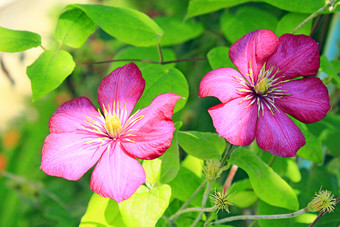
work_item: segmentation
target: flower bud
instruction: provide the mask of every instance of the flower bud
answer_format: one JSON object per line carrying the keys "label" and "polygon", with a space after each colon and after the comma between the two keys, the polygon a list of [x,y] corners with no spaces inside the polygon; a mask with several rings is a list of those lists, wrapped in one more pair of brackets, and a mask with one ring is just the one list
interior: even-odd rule
{"label": "flower bud", "polygon": [[317,194],[316,192],[314,199],[309,203],[307,207],[308,211],[313,212],[319,211],[322,212],[332,212],[334,209],[335,204],[335,200],[334,195],[330,192],[326,190],[320,190]]}
{"label": "flower bud", "polygon": [[231,194],[230,193],[230,189],[233,187],[229,187],[227,191],[225,192],[221,191],[223,192],[217,191],[215,188],[215,192],[214,194],[210,196],[211,201],[217,208],[217,212],[220,210],[224,210],[229,213],[230,213],[229,209],[229,205],[230,206],[235,204],[229,200]]}

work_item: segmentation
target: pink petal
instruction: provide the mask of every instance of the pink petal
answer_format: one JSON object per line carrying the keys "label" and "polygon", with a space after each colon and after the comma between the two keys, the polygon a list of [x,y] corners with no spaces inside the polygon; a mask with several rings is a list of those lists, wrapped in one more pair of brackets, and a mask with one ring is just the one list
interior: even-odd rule
{"label": "pink petal", "polygon": [[257,76],[260,70],[263,65],[268,59],[271,56],[275,53],[277,49],[279,44],[279,40],[277,36],[271,31],[266,29],[261,29],[247,34],[240,39],[231,46],[229,50],[229,56],[231,60],[237,67],[242,75],[246,77],[250,81],[251,81],[248,75],[249,73],[249,61],[251,64],[255,81],[257,80]]}
{"label": "pink petal", "polygon": [[257,117],[257,107],[256,103],[254,103],[248,107],[250,100],[246,100],[242,102],[242,98],[237,98],[235,99],[223,104],[223,103],[213,107],[208,110],[209,114],[210,114],[213,121],[214,126],[219,135],[225,138],[226,140],[235,145],[242,145],[246,146],[250,144],[254,140]]}
{"label": "pink petal", "polygon": [[285,34],[280,37],[279,42],[279,46],[276,53],[268,60],[266,65],[268,69],[271,66],[276,66],[279,70],[276,77],[284,76],[281,80],[286,80],[295,78],[299,76],[308,76],[315,75],[318,71],[320,64],[320,57],[318,49],[318,45],[311,37],[304,35],[299,35]]}
{"label": "pink petal", "polygon": [[[110,105],[111,109],[115,102],[119,102],[120,111],[126,104],[127,114],[125,115],[129,116],[135,105],[141,96],[144,90],[145,86],[145,82],[139,69],[134,63],[130,63],[126,65],[116,69],[103,79],[99,87],[97,92],[98,98],[98,102],[101,108],[105,105],[106,109],[109,109],[107,105]],[[120,119],[123,121],[126,119]]]}
{"label": "pink petal", "polygon": [[328,91],[326,87],[319,78],[306,78],[302,79],[286,82],[281,84],[282,90],[286,90],[289,95],[283,97],[275,100],[276,104],[281,109],[286,113],[292,116],[302,122],[307,123],[313,123],[320,120],[324,118],[331,107],[329,102],[329,98]]}
{"label": "pink petal", "polygon": [[131,197],[133,193],[137,190],[139,186],[145,182],[146,178],[144,170],[139,162],[135,159],[126,154],[122,146],[116,143],[108,147],[99,161],[94,170],[91,179],[91,190],[103,197],[108,197],[113,199],[118,203]]}
{"label": "pink petal", "polygon": [[275,155],[283,157],[290,157],[295,156],[298,149],[305,145],[305,138],[300,130],[286,114],[281,111],[278,114],[278,111],[274,109],[274,115],[267,109],[269,108],[264,108],[264,115],[262,115],[262,110],[259,116],[256,131],[256,139],[257,143],[260,148],[269,152]]}
{"label": "pink petal", "polygon": [[218,98],[223,103],[227,102],[232,99],[239,97],[237,89],[242,87],[238,83],[234,77],[237,77],[243,79],[241,74],[237,71],[231,68],[225,67],[226,68],[221,68],[213,70],[206,74],[202,79],[199,86],[199,97],[213,96]]}
{"label": "pink petal", "polygon": [[[156,97],[149,106],[145,108],[140,110],[136,115],[136,117],[144,115],[144,117],[134,125],[131,127],[134,129],[139,129],[126,133],[136,135],[134,136],[125,136],[122,140],[122,145],[131,156],[142,159],[153,159],[158,157],[164,153],[168,149],[171,144],[174,130],[175,130],[173,121],[172,120],[173,110],[176,103],[181,97],[174,93],[165,93],[167,94],[162,94]],[[126,139],[134,141],[134,142],[126,141]]]}
{"label": "pink petal", "polygon": [[58,107],[56,111],[52,116],[49,122],[49,128],[51,133],[69,132],[73,132],[79,129],[81,129],[81,125],[84,125],[86,117],[90,117],[94,115],[98,116],[99,115],[94,106],[88,98],[84,97],[79,97],[66,102],[59,107]]}
{"label": "pink petal", "polygon": [[77,180],[83,176],[99,159],[105,147],[105,143],[100,149],[100,143],[96,142],[91,143],[87,145],[87,142],[92,141],[97,138],[91,135],[72,133],[52,133],[46,137],[42,152],[42,157],[41,168],[46,174],[59,177],[62,177],[69,180]]}

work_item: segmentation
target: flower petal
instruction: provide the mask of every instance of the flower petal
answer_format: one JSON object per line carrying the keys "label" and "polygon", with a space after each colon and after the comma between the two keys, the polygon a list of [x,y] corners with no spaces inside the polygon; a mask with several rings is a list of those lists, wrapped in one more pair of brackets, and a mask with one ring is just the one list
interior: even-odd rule
{"label": "flower petal", "polygon": [[283,97],[275,100],[275,104],[286,113],[292,116],[300,121],[304,123],[313,123],[319,121],[324,118],[331,107],[329,102],[329,98],[328,91],[326,87],[319,78],[305,78],[303,79],[295,80],[287,82],[280,84],[282,90],[286,90],[289,95]]}
{"label": "flower petal", "polygon": [[242,98],[237,98],[235,99],[223,104],[223,103],[213,107],[208,110],[209,114],[210,114],[213,121],[214,126],[219,135],[225,138],[226,140],[235,145],[242,145],[246,146],[250,144],[254,140],[257,117],[257,107],[256,103],[254,103],[248,107],[247,107],[251,101],[249,100],[244,100],[242,103]]}
{"label": "flower petal", "polygon": [[105,144],[100,148],[101,142],[86,143],[98,139],[91,135],[72,133],[52,133],[46,137],[42,152],[42,157],[41,168],[46,174],[59,177],[62,177],[69,180],[77,180],[83,176],[99,159],[106,145]]}
{"label": "flower petal", "polygon": [[144,117],[130,128],[136,130],[126,131],[127,135],[122,140],[122,145],[131,156],[142,159],[153,159],[158,157],[164,153],[168,149],[171,144],[174,130],[175,130],[174,123],[172,120],[173,110],[176,103],[181,97],[174,93],[165,93],[167,94],[162,94],[156,97],[149,106],[139,111],[135,117],[144,116]]}
{"label": "flower petal", "polygon": [[315,75],[318,71],[320,64],[320,57],[318,49],[318,45],[311,37],[304,35],[299,35],[285,34],[280,37],[279,42],[279,46],[275,54],[268,60],[266,65],[267,69],[272,66],[275,66],[274,72],[278,67],[279,71],[276,75],[276,77],[285,76],[280,80],[286,80],[295,78],[299,76],[308,76]]}
{"label": "flower petal", "polygon": [[225,67],[226,68],[221,68],[213,70],[206,74],[202,79],[199,86],[199,97],[213,96],[218,98],[221,102],[225,103],[232,99],[239,97],[237,89],[242,87],[238,83],[236,77],[237,77],[243,80],[242,75],[237,71],[231,68]]}
{"label": "flower petal", "polygon": [[94,106],[88,98],[84,97],[79,97],[66,102],[59,107],[58,107],[56,111],[52,116],[49,122],[49,128],[51,133],[69,132],[73,132],[77,130],[81,129],[81,125],[84,125],[84,121],[88,119],[86,118],[94,115],[98,116],[99,115]]}
{"label": "flower petal", "polygon": [[267,109],[269,108],[264,108],[264,115],[260,114],[257,125],[256,132],[256,139],[257,143],[260,148],[269,152],[275,155],[283,157],[290,157],[295,156],[298,149],[305,145],[305,139],[301,131],[286,114],[281,111],[273,110],[274,115]]}
{"label": "flower petal", "polygon": [[[98,102],[101,108],[105,105],[106,109],[111,109],[116,101],[115,106],[119,101],[119,106],[121,111],[126,105],[127,112],[126,116],[128,117],[133,109],[135,105],[141,96],[144,90],[145,86],[145,82],[139,69],[134,63],[130,63],[126,65],[116,69],[103,79],[98,89],[97,94],[98,98]],[[121,121],[125,121],[125,119],[121,119]],[[110,108],[108,107],[110,104]]]}
{"label": "flower petal", "polygon": [[103,197],[108,197],[113,199],[118,203],[131,197],[133,193],[137,190],[139,186],[145,182],[146,178],[144,170],[139,162],[135,159],[126,154],[122,146],[117,143],[115,143],[106,150],[96,166],[93,172],[91,179],[91,190]]}
{"label": "flower petal", "polygon": [[261,29],[247,34],[237,41],[230,47],[229,52],[229,56],[231,60],[237,67],[242,75],[246,77],[250,81],[251,81],[248,75],[249,73],[249,61],[251,64],[255,81],[257,80],[257,76],[262,66],[268,59],[271,56],[275,53],[277,49],[279,44],[279,40],[277,36],[271,31],[266,29]]}

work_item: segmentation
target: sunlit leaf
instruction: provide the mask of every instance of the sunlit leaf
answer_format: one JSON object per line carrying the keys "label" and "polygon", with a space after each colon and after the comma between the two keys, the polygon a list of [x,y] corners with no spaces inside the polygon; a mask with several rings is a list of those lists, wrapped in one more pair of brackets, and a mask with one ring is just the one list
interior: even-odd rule
{"label": "sunlit leaf", "polygon": [[299,204],[297,198],[291,187],[276,173],[269,167],[257,156],[252,152],[246,149],[242,148],[238,148],[232,152],[230,159],[230,163],[237,165],[245,171],[248,175],[254,191],[258,197],[269,204],[280,207],[285,208],[292,210],[298,210]]}
{"label": "sunlit leaf", "polygon": [[[290,13],[287,14],[281,18],[276,28],[276,32],[275,32],[277,36],[280,36],[286,33],[292,33],[293,30],[303,21],[309,16],[308,14]],[[311,30],[312,26],[312,21],[310,21],[304,25],[295,33],[293,34],[299,34],[310,35]]]}
{"label": "sunlit leaf", "polygon": [[320,66],[319,71],[326,73],[332,80],[335,86],[339,88],[340,88],[340,76],[338,75],[338,71],[335,69],[333,64],[329,61],[325,55],[322,55],[320,59]]}
{"label": "sunlit leaf", "polygon": [[157,17],[159,18],[155,18],[155,20],[163,30],[164,32],[161,42],[159,43],[164,46],[179,44],[187,41],[197,37],[202,34],[202,33],[204,29],[202,25],[202,24],[194,22],[193,20],[184,20],[180,18],[172,17]]}
{"label": "sunlit leaf", "polygon": [[269,29],[274,31],[278,23],[278,19],[275,15],[268,11],[263,9],[247,6],[243,6],[238,9],[235,15],[229,12],[224,13],[221,18],[221,23],[222,31],[225,36],[229,41],[233,43],[239,39],[246,34],[255,30],[262,29]]}
{"label": "sunlit leaf", "polygon": [[97,227],[102,226],[117,227],[121,227],[125,226],[121,217],[117,202],[109,198],[104,198],[95,193],[94,193],[88,205],[86,212],[83,216],[80,223],[79,227]]}
{"label": "sunlit leaf", "polygon": [[203,168],[204,160],[200,159],[188,154],[185,158],[181,163],[181,167],[182,166],[193,172],[194,174],[200,178],[202,177],[203,173]]}
{"label": "sunlit leaf", "polygon": [[191,155],[204,160],[216,158],[216,159],[220,159],[223,152],[225,150],[226,144],[225,140],[216,133],[205,132],[189,131],[179,131],[178,138],[179,144],[183,149],[186,152]]}
{"label": "sunlit leaf", "polygon": [[125,8],[114,7],[101,5],[86,5],[77,4],[73,5],[69,5],[68,8],[78,8],[85,12],[90,19],[106,32],[112,36],[124,42],[137,46],[150,46],[155,45],[160,42],[163,32],[161,28],[149,17],[145,14],[136,10]]}
{"label": "sunlit leaf", "polygon": [[75,63],[72,57],[68,52],[62,50],[57,52],[51,51],[46,51],[41,54],[31,65],[27,67],[27,71],[26,72],[31,82],[32,91],[33,95],[32,99],[34,101],[40,98],[56,88],[64,81],[66,77],[70,75],[74,71]]}
{"label": "sunlit leaf", "polygon": [[227,47],[216,47],[214,48],[208,52],[207,56],[209,61],[209,63],[212,69],[215,69],[223,67],[230,67],[236,69],[236,67],[231,61],[228,54],[229,52],[229,48]]}
{"label": "sunlit leaf", "polygon": [[2,27],[0,27],[0,51],[7,52],[17,52],[24,51],[31,48],[41,45],[41,39],[40,35],[37,34],[32,32],[26,31],[13,30]]}
{"label": "sunlit leaf", "polygon": [[55,35],[55,39],[61,43],[61,44],[65,44],[73,48],[77,48],[84,44],[88,37],[95,31],[96,25],[82,10],[75,8],[66,11],[62,13],[59,17]]}
{"label": "sunlit leaf", "polygon": [[133,195],[133,196],[126,200],[119,203],[119,209],[124,222],[127,227],[144,226],[154,226],[159,218],[160,218],[167,208],[168,207],[171,195],[171,189],[169,185],[162,185],[158,187],[149,189],[143,185],[138,188],[138,189]]}

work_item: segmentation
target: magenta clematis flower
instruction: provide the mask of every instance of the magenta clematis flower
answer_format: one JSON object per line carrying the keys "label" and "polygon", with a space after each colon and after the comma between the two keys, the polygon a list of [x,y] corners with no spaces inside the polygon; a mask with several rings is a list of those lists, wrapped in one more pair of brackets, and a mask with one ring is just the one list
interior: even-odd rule
{"label": "magenta clematis flower", "polygon": [[58,108],[51,118],[49,124],[50,133],[47,137],[43,146],[41,168],[46,174],[65,178],[69,180],[78,180],[93,166],[97,163],[93,171],[90,184],[93,191],[104,197],[109,197],[118,202],[129,198],[146,179],[144,169],[135,158],[144,159],[153,159],[162,155],[170,147],[175,128],[172,120],[173,110],[176,103],[181,97],[173,93],[168,93],[157,96],[149,106],[136,112],[130,116],[132,110],[144,91],[145,83],[140,71],[133,62],[115,70],[102,80],[97,93],[98,102],[102,108],[102,112],[96,109],[89,99],[85,97],[76,98],[65,103]]}
{"label": "magenta clematis flower", "polygon": [[[272,31],[262,29],[247,34],[230,47],[229,54],[231,61],[235,64],[239,71],[227,67],[214,70],[206,74],[200,83],[199,92],[199,97],[216,96],[222,103],[209,109],[213,124],[219,134],[231,143],[237,145],[249,146],[255,138],[259,147],[276,155],[286,157],[295,156],[299,148],[305,145],[305,139],[300,130],[286,114],[291,116],[304,123],[312,123],[323,119],[330,108],[328,90],[319,78],[307,77],[317,74],[320,64],[320,58],[318,50],[318,44],[310,37],[303,35],[284,34],[279,39]],[[305,78],[296,79],[301,76]]]}

